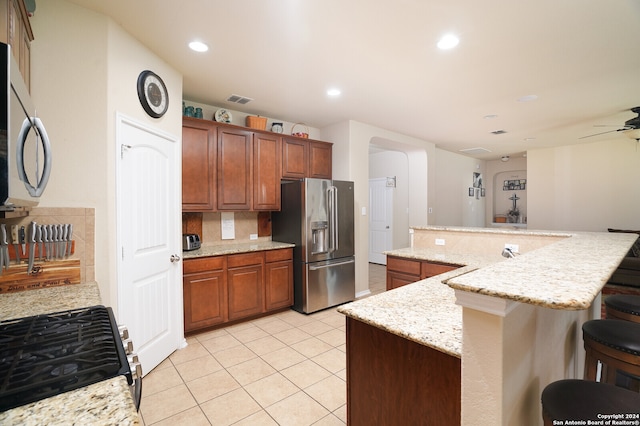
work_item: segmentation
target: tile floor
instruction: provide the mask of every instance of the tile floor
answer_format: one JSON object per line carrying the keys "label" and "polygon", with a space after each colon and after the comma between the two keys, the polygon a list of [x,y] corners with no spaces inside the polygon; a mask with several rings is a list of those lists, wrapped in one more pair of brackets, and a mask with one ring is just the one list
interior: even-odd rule
{"label": "tile floor", "polygon": [[[346,392],[345,317],[333,308],[310,315],[301,314],[291,310],[232,326],[198,334],[188,338],[188,347],[174,353],[144,378],[140,416],[144,425],[249,425],[253,426],[264,425],[346,425]],[[370,288],[372,295],[385,290],[385,267],[380,265],[370,264]]]}

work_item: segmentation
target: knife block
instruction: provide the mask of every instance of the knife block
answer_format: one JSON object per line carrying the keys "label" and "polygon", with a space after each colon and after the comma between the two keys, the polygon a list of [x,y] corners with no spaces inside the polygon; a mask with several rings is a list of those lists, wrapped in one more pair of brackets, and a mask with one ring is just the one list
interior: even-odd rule
{"label": "knife block", "polygon": [[[22,260],[19,264],[15,262],[17,258],[13,245],[8,245],[9,255],[11,261],[8,269],[3,269],[0,278],[0,294],[58,286],[76,284],[81,283],[81,277],[80,260],[68,258],[64,259],[40,260],[39,246],[36,245],[34,265],[31,275],[27,273],[28,267],[27,261],[28,253],[28,244],[26,250],[27,256],[20,255]],[[75,240],[72,244],[72,254],[74,253],[75,247]]]}

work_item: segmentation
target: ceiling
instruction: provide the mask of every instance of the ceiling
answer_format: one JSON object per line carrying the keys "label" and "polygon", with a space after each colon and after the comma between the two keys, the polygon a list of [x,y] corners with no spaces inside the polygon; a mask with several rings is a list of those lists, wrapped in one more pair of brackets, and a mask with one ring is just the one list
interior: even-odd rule
{"label": "ceiling", "polygon": [[[530,149],[621,138],[630,141],[620,131],[584,139],[579,137],[616,129],[635,116],[629,109],[640,104],[640,0],[447,0],[349,0],[247,0],[243,1],[191,0],[183,3],[173,0],[69,0],[74,3],[107,15],[151,50],[183,74],[183,92],[186,99],[320,128],[347,120],[355,120],[430,142],[442,149],[452,151],[482,147],[492,152],[471,156],[482,159],[493,159],[505,155],[518,155]],[[435,47],[440,35],[455,32],[461,40],[456,48],[445,52]],[[205,53],[192,52],[186,46],[193,38],[205,42],[211,48]],[[232,93],[255,99],[243,106],[225,101]],[[336,86],[343,93],[334,99],[326,96],[326,90]],[[536,94],[536,101],[522,102],[517,99]],[[493,135],[495,130],[504,130],[505,134]]]}

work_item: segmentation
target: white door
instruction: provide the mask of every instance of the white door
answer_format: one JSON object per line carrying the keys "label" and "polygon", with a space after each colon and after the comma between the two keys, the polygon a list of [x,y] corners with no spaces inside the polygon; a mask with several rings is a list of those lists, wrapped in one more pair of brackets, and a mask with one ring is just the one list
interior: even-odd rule
{"label": "white door", "polygon": [[392,227],[393,221],[393,187],[387,187],[387,178],[369,179],[369,197],[370,201],[369,232],[369,262],[386,265],[386,255],[382,253],[392,249],[393,243],[393,231]]}
{"label": "white door", "polygon": [[117,157],[116,164],[117,186],[117,200],[118,284],[118,322],[127,326],[142,365],[143,374],[148,373],[174,351],[184,344],[183,326],[182,275],[180,232],[181,226],[181,151],[179,142],[176,138],[119,115],[117,119]]}

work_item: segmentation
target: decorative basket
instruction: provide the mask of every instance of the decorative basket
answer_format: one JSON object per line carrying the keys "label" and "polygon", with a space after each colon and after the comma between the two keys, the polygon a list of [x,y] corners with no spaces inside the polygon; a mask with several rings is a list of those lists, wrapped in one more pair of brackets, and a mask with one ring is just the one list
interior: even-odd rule
{"label": "decorative basket", "polygon": [[[292,136],[294,136],[304,138],[308,138],[309,136],[309,131],[308,126],[307,126],[303,123],[297,123],[295,124],[294,124],[291,131],[292,131]],[[305,128],[306,132],[296,132],[295,130],[296,126],[302,126]]]}
{"label": "decorative basket", "polygon": [[260,130],[264,130],[266,129],[267,119],[266,117],[254,116],[247,116],[246,119],[246,126],[250,128]]}

